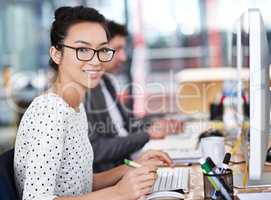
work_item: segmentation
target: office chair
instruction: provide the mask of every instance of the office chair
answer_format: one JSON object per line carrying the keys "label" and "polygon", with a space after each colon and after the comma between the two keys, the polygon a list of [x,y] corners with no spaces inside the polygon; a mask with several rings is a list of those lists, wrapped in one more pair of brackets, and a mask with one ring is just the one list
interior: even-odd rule
{"label": "office chair", "polygon": [[18,191],[17,193],[14,177],[13,163],[14,153],[14,149],[13,149],[6,152],[0,156],[0,199],[3,200],[18,200]]}

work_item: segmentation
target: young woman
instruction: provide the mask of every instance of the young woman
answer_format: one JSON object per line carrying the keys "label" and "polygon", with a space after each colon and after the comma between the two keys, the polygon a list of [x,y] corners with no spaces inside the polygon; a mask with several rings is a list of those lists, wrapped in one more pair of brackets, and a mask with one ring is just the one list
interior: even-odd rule
{"label": "young woman", "polygon": [[[150,191],[156,176],[154,172],[156,168],[153,164],[131,170],[124,166],[102,173],[93,175],[92,171],[93,153],[88,137],[87,121],[85,112],[82,102],[87,89],[93,88],[98,84],[103,73],[101,62],[108,62],[113,58],[114,50],[108,47],[108,39],[104,17],[94,9],[82,7],[63,7],[56,10],[55,15],[55,20],[52,25],[51,32],[50,64],[56,71],[56,79],[49,91],[34,99],[22,118],[18,131],[16,140],[14,164],[15,178],[20,197],[24,200],[66,200],[71,199],[75,200],[136,199],[143,197]],[[149,152],[142,156],[141,161],[148,160],[154,157],[158,157],[165,162],[170,163],[170,159],[164,154],[160,152]]]}

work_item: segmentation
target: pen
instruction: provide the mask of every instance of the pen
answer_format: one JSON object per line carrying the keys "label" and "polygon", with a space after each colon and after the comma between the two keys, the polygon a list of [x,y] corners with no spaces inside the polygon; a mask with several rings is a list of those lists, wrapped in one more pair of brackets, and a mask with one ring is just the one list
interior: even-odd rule
{"label": "pen", "polygon": [[224,173],[229,167],[228,166],[231,158],[231,154],[230,153],[226,153],[223,160],[221,173]]}
{"label": "pen", "polygon": [[[209,181],[214,188],[215,189],[213,195],[212,193],[212,197],[210,198],[215,199],[217,199],[217,196],[221,196],[222,199],[225,200],[225,198],[226,197],[222,196],[220,189],[216,184],[214,180],[209,176],[207,176],[208,181]],[[208,174],[204,169],[202,169],[203,173]]]}
{"label": "pen", "polygon": [[215,164],[209,156],[208,158],[207,156],[206,161],[209,165],[210,166],[212,171],[213,171],[214,174],[220,174],[221,173],[220,170]]}
{"label": "pen", "polygon": [[[207,176],[207,178],[211,184],[215,189],[216,191],[220,191],[220,188],[219,188],[211,177]],[[202,168],[202,171],[206,174],[208,173]]]}
{"label": "pen", "polygon": [[124,164],[131,167],[137,168],[143,166],[138,163],[137,162],[126,159],[124,159]]}
{"label": "pen", "polygon": [[[124,159],[124,164],[130,167],[137,168],[142,167],[142,165],[134,161],[128,160],[129,159]],[[156,171],[155,171],[156,173],[158,172]]]}

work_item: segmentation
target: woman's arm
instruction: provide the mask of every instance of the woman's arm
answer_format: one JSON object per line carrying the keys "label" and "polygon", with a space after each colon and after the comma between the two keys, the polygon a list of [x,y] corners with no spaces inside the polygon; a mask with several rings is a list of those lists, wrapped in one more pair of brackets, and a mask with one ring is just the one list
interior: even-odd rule
{"label": "woman's arm", "polygon": [[119,166],[107,171],[99,173],[93,175],[93,191],[98,190],[102,188],[108,187],[113,185],[117,183],[124,175],[125,174],[128,172],[129,169],[130,168],[124,165],[120,165],[122,166]]}
{"label": "woman's arm", "polygon": [[151,192],[154,182],[157,177],[156,172],[157,168],[149,166],[150,167],[142,167],[134,169],[129,170],[116,185],[103,189],[83,195],[74,197],[58,197],[53,200],[102,200],[100,199],[107,200],[135,200],[143,197]]}
{"label": "woman's arm", "polygon": [[104,189],[94,192],[89,193],[84,195],[79,196],[61,197],[56,198],[53,200],[101,200],[99,199],[108,200],[126,200],[122,196],[116,189],[118,188],[114,187],[110,187],[105,189]]}
{"label": "woman's arm", "polygon": [[[49,199],[55,198],[56,179],[61,163],[62,154],[65,135],[64,130],[64,117],[56,114],[60,110],[53,110],[55,104],[49,99],[41,108],[37,105],[43,105],[38,100],[32,105],[24,116],[24,120],[20,126],[17,136],[15,150],[16,155],[14,161],[14,165],[17,169],[20,172],[25,168],[25,176],[19,173],[16,173],[16,179],[24,182],[22,190],[22,200]],[[27,158],[25,155],[20,149],[27,149]],[[22,159],[25,159],[25,164],[20,163]],[[26,137],[25,130],[28,130],[27,135],[27,139]]]}

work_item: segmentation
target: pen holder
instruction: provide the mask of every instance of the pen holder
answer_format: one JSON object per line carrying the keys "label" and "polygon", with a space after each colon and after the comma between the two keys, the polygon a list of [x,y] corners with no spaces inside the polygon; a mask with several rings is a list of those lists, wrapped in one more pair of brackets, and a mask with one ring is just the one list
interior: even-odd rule
{"label": "pen holder", "polygon": [[232,171],[231,169],[227,169],[226,171],[220,174],[210,175],[212,174],[207,174],[203,173],[204,189],[204,199],[212,199],[223,200],[227,198],[224,198],[222,192],[220,191],[216,191],[215,187],[213,185],[216,181],[213,181],[213,184],[210,182],[215,179],[219,181],[226,190],[229,196],[233,199],[233,176]]}

